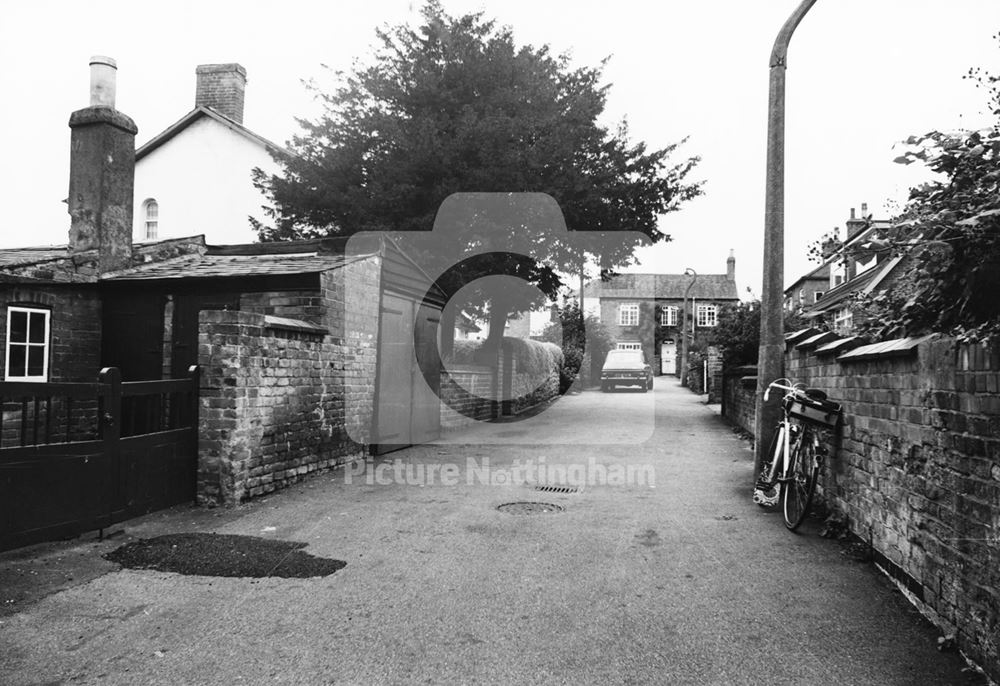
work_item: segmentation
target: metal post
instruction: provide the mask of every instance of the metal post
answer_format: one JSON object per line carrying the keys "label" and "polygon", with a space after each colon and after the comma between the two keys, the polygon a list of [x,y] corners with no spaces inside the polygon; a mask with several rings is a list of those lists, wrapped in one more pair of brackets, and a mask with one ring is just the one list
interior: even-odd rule
{"label": "metal post", "polygon": [[778,418],[780,394],[772,394],[772,402],[765,405],[763,399],[764,391],[771,382],[783,376],[785,346],[784,342],[782,300],[783,289],[784,177],[784,134],[785,78],[788,46],[795,28],[817,0],[803,0],[786,21],[777,35],[770,58],[770,75],[767,144],[767,159],[763,262],[763,282],[761,304],[761,321],[755,425],[756,468],[755,475],[759,473],[763,456],[770,444]]}
{"label": "metal post", "polygon": [[688,298],[690,291],[697,279],[697,273],[692,268],[686,268],[684,274],[693,277],[686,289],[684,294],[682,312],[681,343],[681,351],[680,376],[682,388],[687,386],[687,366],[689,345],[687,340],[689,327],[688,322]]}

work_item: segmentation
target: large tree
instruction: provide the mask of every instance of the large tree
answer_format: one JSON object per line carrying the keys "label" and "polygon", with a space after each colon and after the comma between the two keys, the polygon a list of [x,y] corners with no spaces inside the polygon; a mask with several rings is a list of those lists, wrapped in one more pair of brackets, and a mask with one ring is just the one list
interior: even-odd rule
{"label": "large tree", "polygon": [[880,338],[935,332],[951,333],[966,341],[1000,341],[1000,158],[1000,77],[974,69],[967,75],[988,91],[990,110],[997,119],[992,127],[981,131],[952,133],[934,131],[907,139],[907,149],[896,160],[902,164],[923,163],[940,175],[938,179],[912,189],[907,206],[884,237],[867,246],[868,250],[892,252],[906,258],[903,276],[893,284],[893,288],[867,297],[863,303],[867,312],[863,333]]}
{"label": "large tree", "polygon": [[[601,83],[603,67],[573,67],[567,55],[553,55],[547,47],[517,46],[509,27],[500,27],[476,13],[452,18],[434,0],[423,7],[420,26],[401,25],[378,30],[374,58],[336,76],[338,85],[329,93],[312,86],[325,110],[316,121],[299,120],[303,131],[287,144],[294,156],[278,158],[284,168],[280,176],[256,172],[255,181],[272,202],[268,214],[271,224],[257,226],[262,241],[350,234],[361,231],[430,231],[443,199],[456,192],[548,193],[558,202],[570,230],[640,232],[653,242],[670,240],[657,230],[658,219],[702,192],[699,184],[685,180],[698,158],[670,161],[677,144],[654,150],[630,140],[624,122],[611,130],[601,122],[609,87]],[[584,241],[556,241],[537,247],[542,269],[535,264],[513,265],[507,270],[529,281],[551,298],[560,287],[558,272],[576,272],[587,257],[606,271],[629,263],[638,241],[624,234],[614,250],[592,248]],[[528,304],[528,292],[519,292],[492,308],[491,337],[501,335],[508,312]],[[475,245],[484,230],[504,230],[488,226],[470,227],[452,260]]]}

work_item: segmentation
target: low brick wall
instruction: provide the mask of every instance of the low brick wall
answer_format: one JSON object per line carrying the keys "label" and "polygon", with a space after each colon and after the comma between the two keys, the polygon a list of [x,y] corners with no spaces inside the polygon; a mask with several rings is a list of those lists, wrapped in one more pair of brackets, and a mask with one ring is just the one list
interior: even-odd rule
{"label": "low brick wall", "polygon": [[442,401],[441,420],[442,431],[451,431],[467,426],[476,421],[486,421],[494,417],[496,409],[494,390],[494,369],[487,367],[468,365],[452,365],[441,374],[441,396],[449,400],[449,404]]}
{"label": "low brick wall", "polygon": [[[785,363],[785,374],[794,380],[826,391],[831,399],[843,403],[844,420],[835,452],[826,460],[820,487],[828,507],[845,516],[850,531],[871,544],[878,563],[907,587],[944,632],[956,634],[959,647],[995,679],[1000,678],[1000,352],[977,345],[961,345],[943,336],[921,341],[903,341],[891,346],[857,348],[843,356],[840,351],[790,346]],[[744,428],[748,427],[742,407],[752,399],[752,390],[727,383],[725,415]]]}
{"label": "low brick wall", "polygon": [[[348,433],[345,412],[345,385],[351,385],[343,360],[348,359],[343,342],[326,335],[322,328],[292,328],[265,315],[234,311],[203,311],[200,316],[200,363],[202,367],[198,485],[199,501],[232,504],[289,485],[310,472],[338,465],[365,456],[368,447],[355,442]],[[375,357],[373,349],[352,349],[350,359]]]}
{"label": "low brick wall", "polygon": [[757,381],[757,366],[744,366],[726,369],[722,372],[721,409],[722,414],[732,423],[751,435],[755,432],[755,392]]}

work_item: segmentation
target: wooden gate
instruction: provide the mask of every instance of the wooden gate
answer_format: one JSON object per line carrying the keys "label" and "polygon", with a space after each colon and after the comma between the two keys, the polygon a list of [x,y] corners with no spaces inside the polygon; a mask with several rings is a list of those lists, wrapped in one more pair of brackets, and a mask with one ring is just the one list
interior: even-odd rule
{"label": "wooden gate", "polygon": [[197,466],[198,368],[190,368],[187,378],[161,381],[122,382],[118,368],[105,368],[96,383],[0,383],[0,402],[3,410],[0,422],[0,551],[42,541],[70,537],[168,506],[195,500]]}
{"label": "wooden gate", "polygon": [[438,393],[439,378],[432,374],[427,379],[416,362],[416,351],[419,347],[429,360],[437,353],[437,334],[441,313],[439,309],[393,293],[385,292],[382,297],[378,355],[378,380],[375,417],[375,453],[380,454],[436,439],[440,433],[441,404]]}

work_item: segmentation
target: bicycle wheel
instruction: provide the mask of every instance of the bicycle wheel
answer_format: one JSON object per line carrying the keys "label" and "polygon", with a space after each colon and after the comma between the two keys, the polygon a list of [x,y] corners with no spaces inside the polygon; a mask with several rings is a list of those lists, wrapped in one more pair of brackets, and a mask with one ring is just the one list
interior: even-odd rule
{"label": "bicycle wheel", "polygon": [[805,519],[808,514],[815,488],[818,472],[818,463],[811,429],[804,428],[798,440],[791,448],[788,470],[781,480],[781,498],[785,523],[788,530],[795,531]]}

